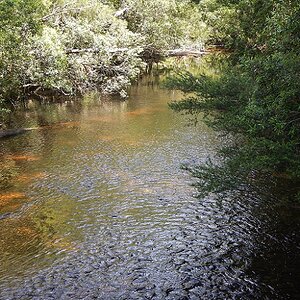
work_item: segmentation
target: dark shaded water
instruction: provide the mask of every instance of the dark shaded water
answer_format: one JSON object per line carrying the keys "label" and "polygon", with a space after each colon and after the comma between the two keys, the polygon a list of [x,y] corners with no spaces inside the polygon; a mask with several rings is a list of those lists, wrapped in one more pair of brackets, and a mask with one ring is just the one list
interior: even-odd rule
{"label": "dark shaded water", "polygon": [[0,196],[0,299],[290,299],[299,298],[299,209],[271,205],[280,196],[268,188],[260,196],[251,191],[235,193],[221,201],[213,195],[201,200],[193,198],[194,190],[188,184],[193,180],[179,168],[181,163],[205,161],[209,155],[213,155],[221,140],[201,122],[197,127],[186,127],[187,119],[168,110],[167,103],[182,96],[178,92],[162,90],[157,86],[156,78],[146,78],[131,89],[129,100],[125,102],[104,100],[97,95],[87,95],[81,103],[69,102],[40,106],[31,103],[26,111],[16,113],[15,126],[44,127],[16,137],[0,140],[1,191]]}

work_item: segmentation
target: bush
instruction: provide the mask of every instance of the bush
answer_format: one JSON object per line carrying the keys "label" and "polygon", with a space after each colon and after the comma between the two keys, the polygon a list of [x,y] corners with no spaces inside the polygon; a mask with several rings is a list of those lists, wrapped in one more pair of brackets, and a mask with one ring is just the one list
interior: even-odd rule
{"label": "bush", "polygon": [[[300,11],[300,4],[296,1],[283,2],[279,1],[256,1],[252,2],[244,0],[238,3],[235,7],[238,17],[241,34],[238,38],[234,39],[235,51],[226,62],[218,76],[208,76],[204,74],[195,77],[190,74],[180,74],[168,84],[173,87],[177,87],[186,92],[194,92],[193,96],[177,103],[172,103],[171,107],[176,110],[196,114],[200,111],[206,112],[207,122],[216,129],[226,134],[234,135],[235,139],[231,144],[220,151],[220,156],[223,160],[223,166],[202,166],[196,167],[196,171],[191,170],[196,177],[203,179],[213,178],[217,173],[221,176],[219,182],[227,182],[224,178],[223,174],[237,174],[245,179],[252,179],[254,174],[270,173],[277,176],[285,176],[297,181],[300,179],[300,91],[299,26],[298,18]],[[206,190],[219,191],[215,184],[206,184]],[[250,22],[250,18],[255,27],[245,31]],[[246,17],[246,12],[252,12]]]}
{"label": "bush", "polygon": [[114,12],[110,7],[95,0],[77,0],[77,1],[54,6],[47,16],[43,18],[45,24],[41,35],[35,37],[32,45],[31,56],[32,63],[27,72],[28,82],[45,88],[54,89],[66,93],[84,92],[89,89],[101,88],[103,91],[113,93],[118,92],[125,96],[125,88],[130,84],[130,80],[136,77],[144,66],[139,56],[141,49],[139,44],[141,40],[140,36],[129,31],[126,22],[113,17]]}

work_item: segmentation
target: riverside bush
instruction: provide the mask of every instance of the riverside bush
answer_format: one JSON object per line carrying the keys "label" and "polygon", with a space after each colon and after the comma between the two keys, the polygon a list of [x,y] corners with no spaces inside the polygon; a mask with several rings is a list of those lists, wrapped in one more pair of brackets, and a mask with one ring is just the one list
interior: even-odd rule
{"label": "riverside bush", "polygon": [[[236,4],[232,1],[221,1],[236,11],[236,26],[223,43],[233,51],[226,59],[225,67],[221,68],[217,76],[181,74],[167,84],[173,88],[177,87],[183,91],[194,94],[179,102],[170,104],[174,110],[195,114],[203,110],[206,114],[208,124],[220,132],[235,137],[232,142],[221,150],[219,154],[223,163],[215,165],[211,163],[203,166],[192,166],[188,168],[199,181],[198,187],[202,195],[212,191],[217,192],[229,190],[237,187],[242,181],[237,179],[251,180],[259,174],[267,173],[279,177],[290,178],[299,188],[300,170],[300,79],[300,60],[299,53],[300,39],[299,35],[300,29],[299,19],[300,13],[300,4],[296,1],[253,1],[243,0]],[[232,174],[236,174],[236,180],[227,180]],[[216,181],[208,183],[209,179]],[[240,34],[236,35],[237,28]]]}

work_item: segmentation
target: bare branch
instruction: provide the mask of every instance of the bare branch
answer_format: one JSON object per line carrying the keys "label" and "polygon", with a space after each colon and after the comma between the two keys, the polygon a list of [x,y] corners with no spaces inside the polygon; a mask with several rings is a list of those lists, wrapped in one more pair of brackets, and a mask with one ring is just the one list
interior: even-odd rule
{"label": "bare branch", "polygon": [[66,4],[61,8],[54,11],[52,13],[41,18],[41,21],[45,22],[46,21],[50,18],[56,15],[61,15],[72,11],[75,12],[80,12],[86,9],[91,8],[92,8],[92,5],[91,5],[80,7],[67,8],[69,9],[66,8],[71,5],[71,3],[67,3],[69,4]]}

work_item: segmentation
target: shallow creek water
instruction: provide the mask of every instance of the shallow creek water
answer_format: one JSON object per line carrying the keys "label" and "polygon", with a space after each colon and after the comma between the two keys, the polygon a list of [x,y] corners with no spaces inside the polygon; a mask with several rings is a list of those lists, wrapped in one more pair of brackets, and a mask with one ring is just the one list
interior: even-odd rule
{"label": "shallow creek water", "polygon": [[194,180],[179,167],[183,163],[197,163],[205,161],[209,155],[213,155],[222,141],[215,133],[201,122],[196,126],[187,126],[188,118],[169,110],[166,103],[181,98],[180,92],[163,90],[157,85],[158,77],[146,77],[131,88],[129,100],[123,101],[106,99],[96,94],[89,94],[81,101],[39,105],[29,102],[27,109],[15,112],[14,127],[42,127],[15,137],[0,140],[1,191],[0,196],[0,299],[295,299],[299,296],[299,246],[298,241],[299,219],[299,209],[292,210],[269,205],[278,197],[267,189],[263,196],[250,191],[235,193],[221,200],[213,195],[204,199],[195,199],[195,189],[189,185]]}

